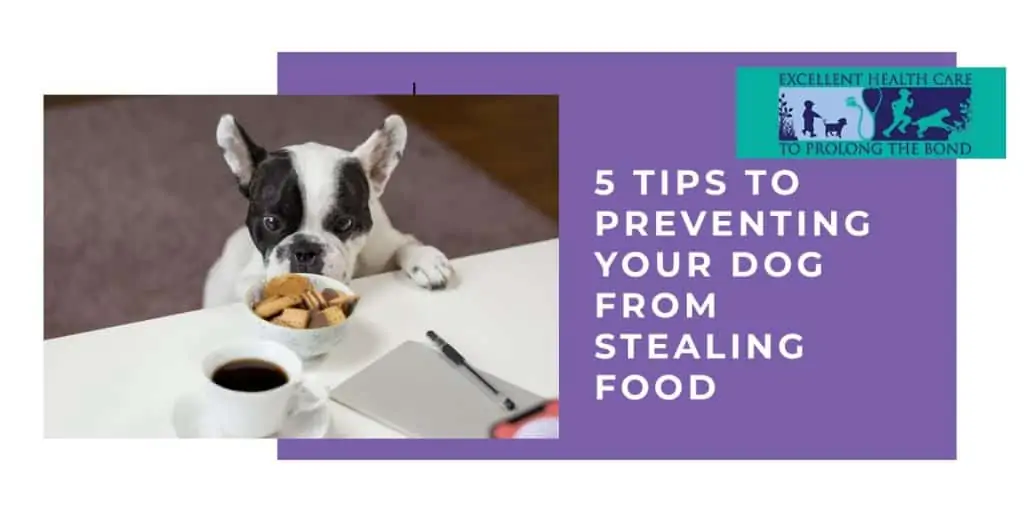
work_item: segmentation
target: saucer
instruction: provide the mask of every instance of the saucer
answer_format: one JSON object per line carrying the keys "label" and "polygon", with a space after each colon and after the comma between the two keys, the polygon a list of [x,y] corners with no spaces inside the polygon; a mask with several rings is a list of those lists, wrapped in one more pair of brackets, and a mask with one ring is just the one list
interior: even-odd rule
{"label": "saucer", "polygon": [[[173,427],[178,438],[225,438],[213,416],[209,412],[201,394],[196,391],[182,396],[175,404],[172,416]],[[330,412],[326,400],[322,406],[312,410],[294,414],[288,418],[282,428],[273,438],[325,438],[332,422]],[[326,397],[327,391],[319,386],[306,386],[306,390],[320,398]]]}

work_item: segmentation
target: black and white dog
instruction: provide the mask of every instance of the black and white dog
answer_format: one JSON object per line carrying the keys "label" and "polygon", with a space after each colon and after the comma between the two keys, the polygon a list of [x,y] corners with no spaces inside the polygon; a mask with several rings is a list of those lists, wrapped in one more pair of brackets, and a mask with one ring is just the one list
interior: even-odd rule
{"label": "black and white dog", "polygon": [[444,254],[393,227],[380,201],[380,197],[403,155],[407,138],[407,129],[402,117],[392,115],[358,147],[350,151],[312,142],[269,151],[254,142],[232,115],[223,115],[217,127],[216,139],[243,195],[249,203],[245,224],[227,239],[221,255],[208,272],[204,293],[204,307],[213,307],[240,301],[248,288],[277,275],[290,272],[322,274],[347,283],[356,277],[400,269],[420,287],[433,290],[446,288],[454,270]]}

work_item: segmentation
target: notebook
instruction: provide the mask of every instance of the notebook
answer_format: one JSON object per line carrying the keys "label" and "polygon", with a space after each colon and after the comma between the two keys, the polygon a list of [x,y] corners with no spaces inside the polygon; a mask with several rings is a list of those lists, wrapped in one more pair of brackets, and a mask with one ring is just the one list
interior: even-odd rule
{"label": "notebook", "polygon": [[406,341],[367,368],[332,389],[330,395],[331,399],[365,416],[413,438],[488,438],[492,424],[541,403],[543,398],[474,366],[476,371],[516,403],[516,411],[509,412],[500,405],[482,385],[474,381],[465,370],[453,364],[428,342]]}

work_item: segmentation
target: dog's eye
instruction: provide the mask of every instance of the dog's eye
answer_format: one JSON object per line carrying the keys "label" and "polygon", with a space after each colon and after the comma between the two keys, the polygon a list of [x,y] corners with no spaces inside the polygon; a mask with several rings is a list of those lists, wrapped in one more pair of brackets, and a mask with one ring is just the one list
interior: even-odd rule
{"label": "dog's eye", "polygon": [[262,221],[264,228],[271,232],[277,232],[281,227],[281,223],[279,219],[274,216],[269,215],[263,217]]}
{"label": "dog's eye", "polygon": [[344,217],[337,220],[336,225],[336,229],[340,232],[345,232],[352,228],[354,223],[353,219],[350,217]]}

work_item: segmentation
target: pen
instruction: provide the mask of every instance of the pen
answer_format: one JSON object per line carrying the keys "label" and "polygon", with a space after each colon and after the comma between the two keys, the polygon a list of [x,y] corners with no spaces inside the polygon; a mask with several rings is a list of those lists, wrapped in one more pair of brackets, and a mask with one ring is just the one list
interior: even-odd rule
{"label": "pen", "polygon": [[439,336],[433,331],[427,331],[426,335],[440,350],[444,356],[454,364],[465,368],[475,379],[486,387],[502,405],[506,409],[510,411],[515,410],[516,406],[514,402],[491,384],[472,367],[468,364],[463,356],[458,351]]}

